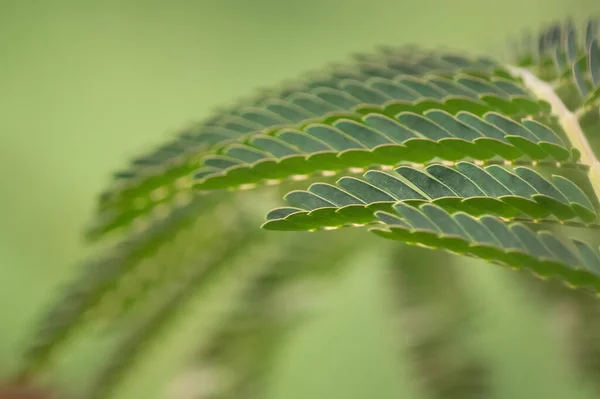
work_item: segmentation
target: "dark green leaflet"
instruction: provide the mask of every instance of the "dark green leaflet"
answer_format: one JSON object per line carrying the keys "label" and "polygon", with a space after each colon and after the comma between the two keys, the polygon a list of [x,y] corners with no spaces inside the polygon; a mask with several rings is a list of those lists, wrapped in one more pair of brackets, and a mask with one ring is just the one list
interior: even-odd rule
{"label": "dark green leaflet", "polygon": [[[487,161],[498,159],[527,159],[552,162],[567,162],[575,160],[569,149],[555,132],[541,123],[528,120],[517,123],[497,113],[489,112],[480,117],[466,111],[461,111],[455,116],[441,109],[429,109],[422,114],[406,111],[390,116],[388,112],[372,112],[363,116],[356,114],[344,117],[330,118],[293,129],[274,130],[264,135],[257,136],[247,142],[224,147],[218,154],[206,157],[204,161],[206,166],[198,171],[196,187],[203,189],[233,187],[243,184],[250,184],[270,179],[283,179],[324,170],[339,170],[355,167],[367,167],[371,165],[396,165],[402,162],[429,162],[437,158],[453,161],[469,158]],[[263,152],[261,159],[249,163],[235,154],[240,147]],[[296,153],[283,155],[272,151],[263,143],[268,139]],[[215,166],[224,159],[231,161],[220,169]],[[256,142],[258,136],[264,141]]]}
{"label": "dark green leaflet", "polygon": [[466,162],[458,162],[454,168],[436,164],[426,167],[424,171],[404,166],[388,173],[374,170],[364,174],[365,181],[349,177],[340,178],[336,186],[323,184],[313,185],[306,191],[295,191],[288,194],[285,198],[292,207],[276,209],[269,213],[264,228],[276,230],[306,230],[374,222],[375,210],[389,210],[392,204],[399,201],[409,204],[433,203],[449,211],[462,211],[472,215],[492,214],[508,218],[522,217],[531,220],[538,219],[570,221],[576,224],[592,223],[597,219],[597,213],[590,199],[572,181],[560,176],[553,176],[549,181],[530,168],[518,167],[512,171],[496,165],[482,167]]}

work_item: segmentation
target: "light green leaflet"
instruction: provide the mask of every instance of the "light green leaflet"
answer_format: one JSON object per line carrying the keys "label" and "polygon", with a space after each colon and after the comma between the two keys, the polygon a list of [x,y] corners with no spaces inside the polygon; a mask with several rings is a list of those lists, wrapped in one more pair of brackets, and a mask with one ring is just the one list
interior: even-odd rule
{"label": "light green leaflet", "polygon": [[454,168],[438,164],[427,166],[424,171],[404,166],[388,173],[374,170],[364,173],[364,180],[352,177],[343,177],[337,181],[336,186],[316,182],[306,191],[294,191],[286,195],[286,200],[292,207],[277,208],[269,213],[263,228],[274,230],[307,230],[337,227],[352,224],[363,224],[375,221],[374,212],[378,210],[388,210],[398,201],[413,205],[430,202],[450,211],[461,211],[473,215],[491,214],[507,218],[521,217],[529,220],[570,221],[576,224],[592,223],[597,219],[597,213],[590,199],[575,183],[561,176],[553,176],[549,181],[530,168],[518,167],[512,171],[497,165],[482,167],[466,162],[458,162]]}

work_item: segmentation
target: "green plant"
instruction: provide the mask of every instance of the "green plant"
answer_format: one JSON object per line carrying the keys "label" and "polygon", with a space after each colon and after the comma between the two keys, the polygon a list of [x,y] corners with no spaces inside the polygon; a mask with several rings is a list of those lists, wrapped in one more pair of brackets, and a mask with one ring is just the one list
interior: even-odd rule
{"label": "green plant", "polygon": [[[572,22],[550,26],[534,40],[523,40],[509,63],[411,47],[384,48],[375,53],[357,55],[355,61],[264,92],[187,129],[159,149],[133,160],[129,168],[117,173],[114,184],[100,197],[96,219],[88,231],[88,239],[110,244],[82,268],[82,272],[47,314],[24,356],[20,377],[35,378],[42,375],[52,356],[82,328],[100,321],[110,325],[131,322],[134,326],[92,384],[86,397],[106,397],[144,346],[174,316],[186,297],[209,291],[230,289],[231,307],[224,310],[221,319],[209,323],[217,328],[199,343],[198,358],[210,367],[206,395],[217,397],[251,397],[257,395],[274,345],[291,323],[298,317],[297,309],[277,309],[277,293],[290,296],[299,281],[321,281],[347,258],[364,249],[359,245],[368,230],[381,237],[476,258],[553,279],[595,294],[600,293],[600,257],[597,233],[600,192],[600,164],[593,151],[600,136],[600,56],[597,21],[592,19],[578,32]],[[456,373],[481,374],[485,386],[485,368],[465,348],[465,362],[447,367]],[[271,209],[261,227],[266,230],[311,231],[344,228],[344,232],[294,233],[260,233],[259,219],[264,209]],[[421,346],[452,348],[456,341],[445,343],[437,336]],[[367,244],[392,252],[394,245],[374,239]],[[447,398],[454,390],[450,383],[440,395]],[[277,199],[285,194],[286,207],[277,207]],[[474,387],[474,397],[486,388]],[[451,322],[439,329],[448,332]]]}

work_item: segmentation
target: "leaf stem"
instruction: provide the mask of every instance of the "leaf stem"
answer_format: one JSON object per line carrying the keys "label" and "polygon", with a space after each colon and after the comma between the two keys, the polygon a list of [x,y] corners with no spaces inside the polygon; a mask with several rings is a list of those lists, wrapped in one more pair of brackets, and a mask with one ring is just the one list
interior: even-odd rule
{"label": "leaf stem", "polygon": [[551,104],[552,113],[557,116],[560,124],[573,146],[581,152],[581,162],[589,166],[589,178],[593,189],[597,199],[600,200],[600,162],[596,157],[579,123],[577,115],[568,109],[556,93],[551,85],[540,79],[528,70],[512,66],[507,66],[514,76],[515,75],[523,79],[524,85],[536,95],[540,99],[546,101]]}

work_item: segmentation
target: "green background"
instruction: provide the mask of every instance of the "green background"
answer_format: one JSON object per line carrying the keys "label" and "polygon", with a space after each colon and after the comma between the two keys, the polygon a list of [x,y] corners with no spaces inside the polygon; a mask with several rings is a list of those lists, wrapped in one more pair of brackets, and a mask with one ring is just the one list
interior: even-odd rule
{"label": "green background", "polygon": [[[96,195],[110,182],[110,175],[136,153],[151,148],[179,128],[210,114],[211,110],[268,85],[381,44],[419,43],[425,45],[442,45],[494,55],[503,49],[507,38],[563,16],[585,17],[600,12],[597,0],[419,1],[396,0],[210,1],[56,1],[0,0],[0,279],[0,371],[11,366],[44,305],[70,276],[86,252],[80,235],[91,214]],[[409,399],[413,388],[401,356],[390,349],[398,338],[391,335],[386,301],[378,289],[384,277],[372,260],[357,263],[332,289],[320,314],[295,335],[284,351],[270,390],[272,398],[392,398],[401,389]],[[478,343],[496,356],[505,391],[499,398],[592,398],[587,389],[562,370],[544,314],[530,301],[513,292],[508,272],[478,265],[468,268],[469,288],[479,303],[486,326]],[[178,368],[177,352],[158,349],[155,362],[151,361],[129,381],[120,396],[131,398],[159,397],[170,371]],[[191,329],[175,339],[181,347],[194,336]],[[71,366],[62,377],[69,382],[80,377]]]}

